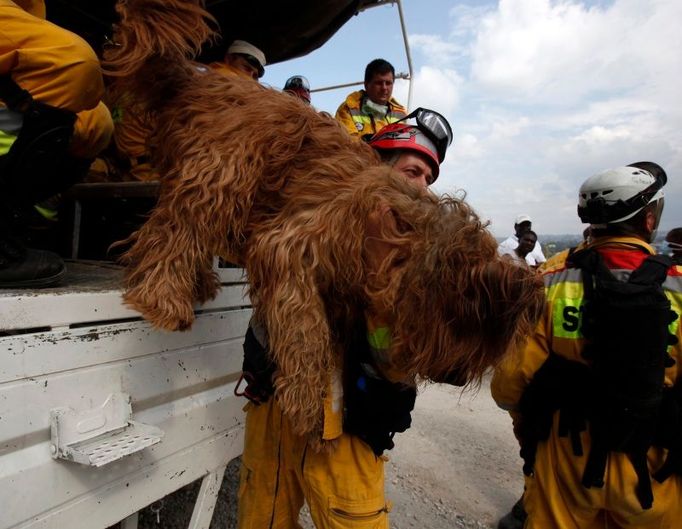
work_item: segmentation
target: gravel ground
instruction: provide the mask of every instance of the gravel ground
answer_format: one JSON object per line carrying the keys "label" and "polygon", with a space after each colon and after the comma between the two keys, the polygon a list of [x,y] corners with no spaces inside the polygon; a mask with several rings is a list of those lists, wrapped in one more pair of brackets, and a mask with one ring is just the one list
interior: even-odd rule
{"label": "gravel ground", "polygon": [[[511,431],[511,419],[493,404],[486,381],[478,393],[463,393],[449,386],[432,385],[420,392],[413,418],[413,427],[407,432],[396,437],[396,448],[390,452],[390,458],[386,465],[386,492],[394,507],[390,516],[392,529],[426,528],[431,529],[488,529],[494,527],[497,519],[508,511],[521,494],[523,483],[517,445]],[[197,481],[140,512],[139,529],[187,529],[199,485]],[[236,497],[239,469],[239,458],[228,466],[210,529],[232,529],[236,527]],[[314,529],[305,507],[300,518],[303,529]]]}

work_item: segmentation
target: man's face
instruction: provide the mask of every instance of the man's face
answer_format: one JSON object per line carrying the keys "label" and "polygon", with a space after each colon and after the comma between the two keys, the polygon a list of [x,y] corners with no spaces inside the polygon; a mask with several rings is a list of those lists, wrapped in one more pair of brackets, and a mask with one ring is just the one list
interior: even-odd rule
{"label": "man's face", "polygon": [[407,179],[411,183],[421,188],[425,188],[433,182],[433,172],[431,166],[425,158],[425,157],[417,153],[410,151],[404,151],[393,166],[394,169],[402,173]]}
{"label": "man's face", "polygon": [[383,74],[375,74],[370,81],[365,83],[365,90],[370,100],[377,104],[386,105],[391,98],[394,82],[394,75],[390,72]]}
{"label": "man's face", "polygon": [[522,235],[527,232],[531,230],[532,223],[529,221],[525,221],[519,224],[515,224],[515,230],[517,237],[521,238]]}
{"label": "man's face", "polygon": [[533,250],[537,240],[533,234],[529,233],[523,233],[519,239],[519,244],[517,248],[517,253],[524,257]]}
{"label": "man's face", "polygon": [[257,66],[252,62],[257,60],[255,59],[249,60],[249,58],[241,54],[232,53],[226,55],[225,62],[235,68],[245,73],[252,78],[257,81],[259,77],[258,76],[259,71]]}

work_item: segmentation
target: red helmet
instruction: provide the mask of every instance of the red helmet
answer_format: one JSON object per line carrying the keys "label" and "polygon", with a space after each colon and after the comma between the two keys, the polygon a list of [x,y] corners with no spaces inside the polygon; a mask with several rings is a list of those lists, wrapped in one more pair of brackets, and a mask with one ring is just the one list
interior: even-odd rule
{"label": "red helmet", "polygon": [[439,160],[437,148],[433,142],[416,126],[410,125],[403,122],[396,122],[388,125],[384,127],[369,140],[369,145],[378,150],[411,150],[425,155],[432,167],[434,181],[438,177],[439,171]]}

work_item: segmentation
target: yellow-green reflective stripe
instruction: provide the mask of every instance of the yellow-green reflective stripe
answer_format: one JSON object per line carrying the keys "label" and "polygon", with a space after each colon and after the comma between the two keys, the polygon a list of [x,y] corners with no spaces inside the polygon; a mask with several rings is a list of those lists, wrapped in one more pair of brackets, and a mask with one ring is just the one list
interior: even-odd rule
{"label": "yellow-green reflective stripe", "polygon": [[54,209],[47,208],[36,204],[34,207],[37,212],[48,221],[58,221],[58,211]]}
{"label": "yellow-green reflective stripe", "polygon": [[370,124],[372,119],[368,116],[364,115],[356,115],[352,117],[352,118],[354,122],[360,122],[364,124]]}
{"label": "yellow-green reflective stripe", "polygon": [[0,156],[7,154],[9,150],[16,139],[18,137],[0,130]]}
{"label": "yellow-green reflective stripe", "polygon": [[582,316],[581,306],[583,302],[583,298],[559,298],[554,301],[553,310],[553,333],[555,337],[571,339],[579,339],[583,337],[580,332]]}
{"label": "yellow-green reflective stripe", "polygon": [[680,325],[680,319],[682,316],[682,299],[678,296],[674,296],[671,292],[666,292],[666,294],[669,299],[671,303],[671,308],[678,316],[669,326],[669,332],[675,336]]}
{"label": "yellow-green reflective stripe", "polygon": [[[584,337],[580,331],[582,324],[582,313],[580,309],[583,303],[583,288],[581,283],[566,282],[553,285],[547,288],[548,295],[552,292],[553,302],[553,309],[552,320],[554,336],[569,339],[580,339]],[[676,335],[680,324],[682,312],[682,303],[669,292],[665,292],[670,301],[672,310],[678,314],[678,318],[669,325],[668,329],[671,334]]]}
{"label": "yellow-green reflective stripe", "polygon": [[553,301],[553,312],[552,316],[553,332],[554,336],[569,339],[579,339],[583,337],[580,332],[582,316],[580,308],[583,303],[583,287],[582,282],[567,281],[563,281],[552,284],[550,280],[550,284],[546,286],[546,291],[547,297]]}
{"label": "yellow-green reflective stripe", "polygon": [[391,333],[389,327],[379,327],[372,332],[368,332],[368,342],[371,348],[378,350],[385,350],[390,347],[391,339]]}
{"label": "yellow-green reflective stripe", "polygon": [[582,282],[564,281],[560,282],[546,284],[546,294],[548,299],[565,298],[583,298],[583,287]]}

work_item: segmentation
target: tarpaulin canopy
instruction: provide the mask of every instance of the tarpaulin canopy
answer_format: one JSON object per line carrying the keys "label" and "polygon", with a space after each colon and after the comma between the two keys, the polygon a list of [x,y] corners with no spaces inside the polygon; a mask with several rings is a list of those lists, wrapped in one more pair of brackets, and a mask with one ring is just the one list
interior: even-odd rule
{"label": "tarpaulin canopy", "polygon": [[[384,0],[207,0],[206,9],[218,19],[223,39],[220,43],[205,51],[203,59],[210,60],[221,58],[230,42],[235,39],[247,40],[263,50],[269,64],[275,63],[304,55],[318,48],[331,38],[338,29],[354,15],[364,9],[389,2]],[[49,20],[80,35],[91,44],[96,51],[101,51],[102,45],[112,34],[112,25],[118,20],[114,8],[115,0],[48,0],[47,5],[47,16]]]}

